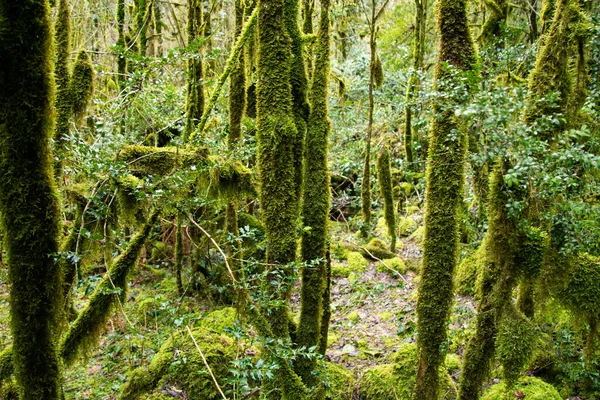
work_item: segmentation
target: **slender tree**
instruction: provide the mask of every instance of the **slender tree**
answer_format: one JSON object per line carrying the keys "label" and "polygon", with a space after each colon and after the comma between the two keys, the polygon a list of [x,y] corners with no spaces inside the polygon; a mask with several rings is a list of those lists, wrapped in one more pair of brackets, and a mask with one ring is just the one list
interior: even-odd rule
{"label": "slender tree", "polygon": [[460,75],[474,72],[476,64],[476,55],[469,29],[465,0],[440,0],[438,10],[438,29],[440,38],[434,85],[438,91],[447,93],[447,98],[437,100],[434,104],[434,116],[430,139],[429,154],[426,175],[427,179],[425,221],[425,234],[423,250],[423,265],[421,283],[419,287],[417,304],[419,361],[416,385],[412,396],[416,400],[438,400],[439,370],[444,358],[441,347],[447,336],[447,323],[453,298],[453,275],[458,255],[459,212],[463,199],[464,173],[467,145],[466,130],[454,113],[454,109],[459,103],[457,90],[469,90],[460,79]]}
{"label": "slender tree", "polygon": [[389,235],[391,239],[390,248],[391,253],[395,251],[396,241],[395,208],[394,209],[393,191],[391,169],[390,153],[388,147],[384,146],[379,153],[377,160],[377,165],[378,179],[380,188],[380,192],[384,202],[384,215]]}
{"label": "slender tree", "polygon": [[53,255],[59,250],[60,216],[59,203],[54,179],[50,141],[54,131],[53,105],[54,97],[54,85],[52,55],[52,40],[49,4],[44,0],[25,0],[19,1],[1,0],[0,6],[0,120],[0,213],[9,266],[11,327],[13,339],[12,350],[14,372],[22,400],[58,400],[62,398],[60,363],[57,356],[56,339],[61,303],[61,274]]}
{"label": "slender tree", "polygon": [[203,13],[202,0],[188,0],[188,22],[187,26],[188,42],[188,47],[192,52],[188,61],[188,79],[186,109],[186,122],[183,135],[184,143],[188,139],[195,128],[203,113],[205,104],[205,98],[203,84],[203,64],[201,46],[200,41],[203,36]]}
{"label": "slender tree", "polygon": [[[328,151],[328,139],[331,129],[331,123],[328,116],[328,89],[330,66],[329,0],[322,0],[318,36],[315,50],[316,56],[310,95],[311,109],[307,127],[306,148],[306,158],[304,168],[304,179],[305,183],[302,213],[304,224],[308,229],[303,231],[301,245],[302,257],[306,264],[302,272],[301,303],[300,321],[297,332],[297,344],[309,348],[319,345],[323,312],[323,296],[326,283],[328,228],[328,216],[330,205],[330,184],[327,155]],[[295,368],[305,384],[310,387],[315,386],[319,380],[313,373],[316,363],[316,358],[300,357]]]}
{"label": "slender tree", "polygon": [[71,79],[69,63],[70,51],[70,38],[71,34],[69,0],[60,0],[58,10],[55,26],[55,46],[56,50],[55,65],[55,81],[57,86],[55,107],[57,116],[56,123],[56,128],[54,136],[55,144],[55,150],[60,161],[56,163],[56,171],[57,178],[62,179],[62,160],[69,134],[73,103],[71,93]]}

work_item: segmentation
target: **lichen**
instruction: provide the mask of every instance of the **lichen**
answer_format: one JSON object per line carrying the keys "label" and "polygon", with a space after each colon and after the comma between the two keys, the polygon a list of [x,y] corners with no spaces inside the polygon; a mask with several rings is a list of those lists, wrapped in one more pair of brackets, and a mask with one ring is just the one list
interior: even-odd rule
{"label": "lichen", "polygon": [[522,392],[522,398],[529,400],[562,400],[563,398],[554,387],[538,378],[532,377],[525,377],[517,383],[512,390],[507,389],[504,381],[492,386],[485,392],[481,398],[481,400],[510,400],[515,398],[514,392]]}

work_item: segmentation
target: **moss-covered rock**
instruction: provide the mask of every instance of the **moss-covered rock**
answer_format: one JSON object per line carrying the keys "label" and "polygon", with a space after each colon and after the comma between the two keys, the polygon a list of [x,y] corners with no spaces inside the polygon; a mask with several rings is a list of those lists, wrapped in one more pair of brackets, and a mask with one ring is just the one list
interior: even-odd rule
{"label": "moss-covered rock", "polygon": [[[163,345],[153,358],[148,368],[141,367],[130,372],[127,382],[123,386],[119,396],[119,400],[132,400],[137,399],[142,395],[150,392],[161,385],[166,383],[178,386],[185,391],[190,398],[197,399],[216,400],[222,398],[215,385],[195,345],[186,330],[175,332]],[[226,391],[228,387],[227,379],[231,361],[235,360],[238,352],[234,339],[203,327],[192,330],[194,337],[221,388]]]}
{"label": "moss-covered rock", "polygon": [[425,230],[423,226],[422,226],[418,228],[409,236],[409,239],[413,241],[419,245],[422,245],[424,241],[424,232]]}
{"label": "moss-covered rock", "polygon": [[402,274],[406,273],[407,268],[405,262],[399,257],[395,257],[391,259],[384,260],[377,265],[377,272],[385,272],[393,274],[393,271]]}
{"label": "moss-covered rock", "polygon": [[326,400],[352,400],[352,397],[355,384],[355,380],[352,372],[340,365],[329,362],[325,363],[325,372],[324,377],[326,388]]}
{"label": "moss-covered rock", "polygon": [[347,278],[351,273],[363,273],[368,265],[368,261],[359,252],[349,251],[347,254],[347,264],[332,263],[332,277],[343,277]]}
{"label": "moss-covered rock", "polygon": [[[416,379],[416,369],[418,361],[416,345],[411,343],[406,343],[401,345],[399,350],[389,358],[394,362],[391,364],[384,364],[369,368],[365,371],[359,379],[359,394],[361,400],[411,400]],[[440,371],[440,399],[445,399],[447,400],[456,399],[457,394],[455,385],[445,369]]]}
{"label": "moss-covered rock", "polygon": [[397,226],[398,224],[398,229],[400,236],[408,236],[417,230],[418,226],[417,222],[412,218],[410,216],[408,217],[400,217]]}
{"label": "moss-covered rock", "polygon": [[535,377],[525,377],[516,384],[512,390],[507,390],[505,383],[502,382],[489,388],[482,396],[480,400],[511,400],[515,398],[514,393],[518,391],[523,393],[523,398],[527,400],[561,400],[563,399],[555,388],[551,385]]}

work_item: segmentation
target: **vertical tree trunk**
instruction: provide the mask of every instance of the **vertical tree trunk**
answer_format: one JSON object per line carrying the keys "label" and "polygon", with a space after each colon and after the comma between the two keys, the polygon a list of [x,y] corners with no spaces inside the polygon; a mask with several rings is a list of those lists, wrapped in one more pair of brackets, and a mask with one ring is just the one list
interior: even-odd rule
{"label": "vertical tree trunk", "polygon": [[[330,205],[330,183],[327,154],[331,124],[328,114],[328,94],[330,62],[329,14],[330,0],[322,0],[318,36],[315,50],[316,58],[310,97],[311,109],[308,121],[306,143],[306,157],[304,169],[304,179],[305,183],[302,214],[305,226],[311,229],[303,231],[301,248],[303,261],[307,263],[302,271],[301,304],[300,321],[297,332],[297,344],[309,348],[319,344],[323,311],[323,294],[325,281],[328,233],[328,216]],[[317,358],[308,359],[303,357],[298,359],[295,369],[307,386],[312,388],[319,382],[318,377],[313,374]]]}
{"label": "vertical tree trunk", "polygon": [[197,42],[203,35],[203,15],[202,0],[188,0],[188,21],[187,28],[188,40],[187,47],[193,50],[188,59],[188,79],[186,109],[186,122],[183,137],[185,143],[194,130],[203,113],[205,104],[205,99],[203,83],[203,63],[201,45]]}
{"label": "vertical tree trunk", "polygon": [[69,135],[72,112],[71,83],[71,77],[69,67],[71,26],[70,25],[70,12],[68,0],[60,0],[55,25],[55,46],[56,50],[55,65],[56,99],[55,105],[57,117],[54,137],[55,143],[55,150],[58,160],[55,164],[55,172],[58,182],[62,179],[63,158],[67,140]]}
{"label": "vertical tree trunk", "polygon": [[117,10],[116,14],[118,35],[117,44],[119,48],[119,52],[123,52],[118,56],[117,65],[117,80],[119,84],[119,89],[123,89],[126,73],[126,59],[124,54],[126,50],[125,27],[125,0],[118,0],[117,5]]}
{"label": "vertical tree trunk", "polygon": [[[461,99],[454,98],[452,92],[448,92],[449,98],[434,103],[434,116],[430,139],[428,163],[426,173],[427,180],[422,280],[419,287],[417,304],[419,361],[416,385],[413,395],[414,400],[438,400],[439,368],[444,358],[441,347],[447,336],[447,323],[453,298],[453,275],[458,256],[459,212],[463,200],[464,170],[467,146],[467,136],[465,128],[454,114],[454,109]],[[472,73],[476,63],[476,56],[468,25],[465,0],[440,0],[438,11],[438,27],[440,38],[434,86],[442,92],[456,89],[460,84],[454,71]],[[470,89],[463,86],[463,90]]]}
{"label": "vertical tree trunk", "polygon": [[10,288],[10,305],[14,371],[22,400],[59,400],[62,396],[60,363],[57,356],[56,339],[61,302],[61,274],[53,255],[59,250],[60,216],[59,203],[54,179],[50,141],[54,128],[52,104],[54,97],[54,80],[52,74],[52,38],[48,2],[44,0],[0,0],[0,7],[0,119],[0,213],[5,234],[4,243],[8,255]]}

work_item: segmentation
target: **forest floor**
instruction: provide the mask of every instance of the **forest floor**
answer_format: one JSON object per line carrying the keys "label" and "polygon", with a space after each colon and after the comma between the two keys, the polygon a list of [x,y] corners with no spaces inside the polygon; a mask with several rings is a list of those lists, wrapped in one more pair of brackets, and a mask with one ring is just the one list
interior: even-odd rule
{"label": "forest floor", "polygon": [[[148,364],[160,346],[172,333],[186,325],[192,325],[215,306],[193,296],[178,297],[175,283],[171,271],[163,270],[158,273],[145,268],[138,268],[131,285],[127,302],[115,312],[95,351],[88,358],[68,370],[65,385],[67,399],[114,400],[131,368]],[[380,263],[371,261],[361,273],[332,278],[331,297],[332,312],[326,359],[344,366],[358,375],[367,367],[389,362],[389,357],[404,343],[415,341],[417,291],[419,276],[410,269],[402,274],[383,268]],[[457,296],[450,324],[449,351],[461,355],[469,330],[469,323],[475,314],[473,300],[469,297]],[[10,342],[6,272],[5,268],[0,271],[0,344],[2,348]],[[421,260],[419,239],[404,237],[397,253],[410,265],[419,267]],[[87,277],[78,284],[78,308],[82,308],[102,275],[98,274]],[[334,235],[335,240],[359,240],[348,230],[345,234],[339,228]],[[297,282],[292,298],[292,310],[297,312],[299,307],[299,283]],[[344,265],[346,261],[340,260],[336,264]]]}

